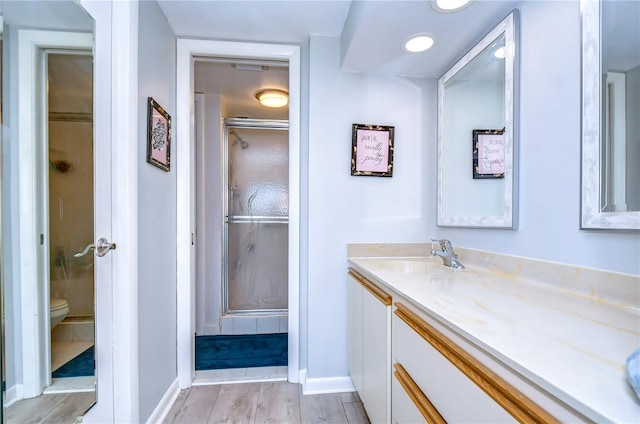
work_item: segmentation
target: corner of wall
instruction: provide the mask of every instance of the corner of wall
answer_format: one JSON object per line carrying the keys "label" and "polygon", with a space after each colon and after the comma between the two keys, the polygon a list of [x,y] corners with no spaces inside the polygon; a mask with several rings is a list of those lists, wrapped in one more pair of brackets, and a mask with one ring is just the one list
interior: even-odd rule
{"label": "corner of wall", "polygon": [[179,395],[180,391],[178,380],[177,377],[171,384],[163,396],[158,404],[145,423],[151,424],[156,423],[162,423],[165,419]]}
{"label": "corner of wall", "polygon": [[351,379],[349,376],[326,377],[320,378],[308,378],[306,369],[301,369],[299,380],[303,390],[303,395],[327,394],[332,393],[355,392],[355,388]]}

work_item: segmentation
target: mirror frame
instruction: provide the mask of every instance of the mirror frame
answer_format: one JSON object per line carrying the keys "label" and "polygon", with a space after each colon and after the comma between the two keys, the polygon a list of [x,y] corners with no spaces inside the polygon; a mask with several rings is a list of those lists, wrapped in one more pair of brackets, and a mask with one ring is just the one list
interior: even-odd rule
{"label": "mirror frame", "polygon": [[[515,9],[486,35],[467,53],[450,68],[438,81],[438,127],[437,142],[438,146],[437,185],[437,225],[443,227],[496,228],[517,229],[518,194],[517,189],[518,175],[517,168],[519,128],[518,123],[519,87],[519,47],[518,10]],[[505,45],[507,52],[505,59],[505,163],[504,188],[505,207],[502,215],[488,216],[473,216],[463,217],[446,215],[444,208],[444,127],[444,85],[502,34],[505,36]]]}
{"label": "mirror frame", "polygon": [[582,121],[581,126],[582,134],[581,171],[581,218],[580,229],[636,230],[640,230],[640,211],[626,212],[600,212],[600,177],[602,169],[600,159],[600,151],[602,124],[601,119],[601,38],[601,2],[597,0],[580,0],[582,27],[582,49],[581,56],[582,78]]}

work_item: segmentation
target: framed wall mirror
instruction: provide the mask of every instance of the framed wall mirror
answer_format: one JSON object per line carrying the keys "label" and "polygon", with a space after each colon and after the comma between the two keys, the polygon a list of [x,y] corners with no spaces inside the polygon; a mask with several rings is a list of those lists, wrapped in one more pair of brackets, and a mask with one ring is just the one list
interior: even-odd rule
{"label": "framed wall mirror", "polygon": [[581,0],[582,28],[582,156],[581,229],[640,230],[640,165],[640,32],[640,1],[607,1]]}
{"label": "framed wall mirror", "polygon": [[491,228],[517,228],[517,156],[518,122],[517,118],[518,98],[518,11],[513,11],[446,72],[438,81],[438,165],[437,226]]}
{"label": "framed wall mirror", "polygon": [[74,255],[94,239],[94,52],[95,21],[76,0],[19,2],[0,0],[2,19],[2,143],[4,160],[1,175],[3,188],[2,209],[2,270],[4,274],[2,328],[3,352],[3,422],[61,421],[82,415],[96,402],[95,341],[95,271],[93,255]]}

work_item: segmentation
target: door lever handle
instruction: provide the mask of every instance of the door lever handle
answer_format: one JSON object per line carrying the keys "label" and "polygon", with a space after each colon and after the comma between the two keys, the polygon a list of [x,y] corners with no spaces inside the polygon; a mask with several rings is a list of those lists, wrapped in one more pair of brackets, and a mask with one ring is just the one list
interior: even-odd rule
{"label": "door lever handle", "polygon": [[95,248],[94,244],[92,243],[88,245],[87,245],[83,251],[79,252],[74,254],[74,257],[79,258],[84,256],[91,250]]}
{"label": "door lever handle", "polygon": [[106,255],[108,251],[116,249],[116,244],[108,242],[108,240],[103,237],[98,239],[95,245],[92,243],[86,246],[84,250],[80,252],[74,254],[74,257],[79,258],[84,256],[91,250],[95,250],[98,257],[102,257]]}
{"label": "door lever handle", "polygon": [[115,250],[116,248],[116,244],[114,243],[110,243],[106,238],[102,237],[98,239],[96,246],[96,254],[98,257],[102,257],[106,255],[110,250]]}

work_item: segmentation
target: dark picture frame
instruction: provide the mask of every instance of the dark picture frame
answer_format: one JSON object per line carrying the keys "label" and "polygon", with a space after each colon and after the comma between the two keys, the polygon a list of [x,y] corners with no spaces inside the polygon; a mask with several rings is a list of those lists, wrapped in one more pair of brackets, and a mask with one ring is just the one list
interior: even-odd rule
{"label": "dark picture frame", "polygon": [[171,123],[170,115],[151,97],[148,97],[148,127],[147,150],[147,162],[167,172],[170,171]]}
{"label": "dark picture frame", "polygon": [[494,129],[476,129],[472,131],[473,145],[473,179],[497,179],[504,178],[505,162],[505,151],[504,136],[505,128],[500,130]]}
{"label": "dark picture frame", "polygon": [[395,127],[391,126],[364,124],[352,124],[352,143],[351,176],[371,176],[392,177]]}

